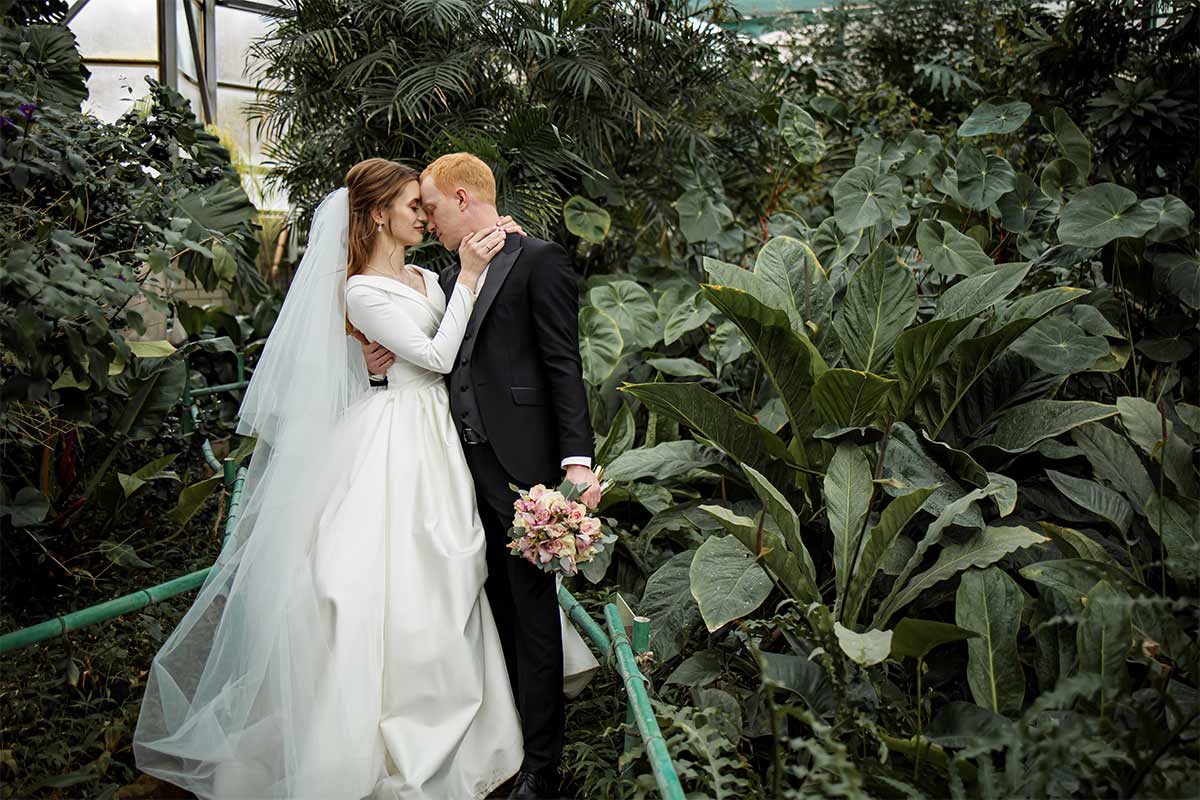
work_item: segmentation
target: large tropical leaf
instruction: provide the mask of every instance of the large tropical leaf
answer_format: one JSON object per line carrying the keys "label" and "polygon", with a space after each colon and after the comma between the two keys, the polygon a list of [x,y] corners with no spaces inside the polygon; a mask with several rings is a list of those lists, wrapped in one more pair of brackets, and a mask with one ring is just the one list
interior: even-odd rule
{"label": "large tropical leaf", "polygon": [[662,481],[687,473],[694,469],[703,468],[718,463],[720,456],[719,452],[693,441],[683,440],[661,443],[651,447],[644,447],[625,451],[609,464],[605,472],[605,478],[618,482],[631,481],[649,477]]}
{"label": "large tropical leaf", "polygon": [[754,274],[766,284],[775,287],[790,303],[784,307],[796,330],[818,343],[828,336],[834,291],[829,282],[826,270],[822,268],[813,250],[804,242],[787,236],[777,236],[768,241],[760,250],[755,261]]}
{"label": "large tropical leaf", "polygon": [[967,568],[989,566],[1010,553],[1022,548],[1048,541],[1048,538],[1022,526],[1006,527],[989,527],[983,530],[978,530],[966,540],[943,548],[936,561],[929,569],[912,578],[891,603],[877,614],[874,627],[884,626],[894,613],[915,600],[926,590]]}
{"label": "large tropical leaf", "polygon": [[836,182],[831,191],[835,204],[835,220],[840,229],[847,232],[853,232],[868,228],[891,219],[894,212],[903,205],[901,181],[898,177],[881,172],[869,166],[856,166],[848,171]]}
{"label": "large tropical leaf", "polygon": [[733,213],[721,199],[715,198],[710,190],[701,188],[687,190],[674,204],[680,220],[680,228],[688,242],[700,242],[717,238],[724,228],[731,224],[734,219]]}
{"label": "large tropical leaf", "polygon": [[848,625],[856,623],[873,582],[888,550],[928,499],[938,487],[922,487],[892,500],[884,510],[877,524],[867,533],[860,552],[858,563],[850,578],[840,616]]}
{"label": "large tropical leaf", "polygon": [[1109,354],[1109,343],[1104,337],[1089,334],[1065,316],[1057,315],[1043,320],[1024,333],[1012,346],[1013,350],[1034,362],[1039,368],[1048,373],[1066,375],[1087,370],[1100,359]]}
{"label": "large tropical leaf", "polygon": [[1060,108],[1055,108],[1050,119],[1046,124],[1047,129],[1051,132],[1064,157],[1074,164],[1080,176],[1086,177],[1091,173],[1092,163],[1092,149],[1090,143],[1064,110]]}
{"label": "large tropical leaf", "polygon": [[793,330],[785,314],[761,303],[748,293],[734,288],[705,285],[703,289],[709,302],[734,323],[743,334],[782,398],[795,432],[805,431],[807,422],[800,416],[809,399],[809,394],[815,382],[826,369],[823,358],[806,336]]}
{"label": "large tropical leaf", "polygon": [[1153,209],[1140,204],[1134,192],[1112,183],[1103,183],[1083,189],[1069,201],[1062,211],[1058,231],[1060,241],[1069,245],[1098,248],[1118,238],[1143,236],[1158,224],[1158,216]]}
{"label": "large tropical leaf", "polygon": [[1031,112],[1031,107],[1028,103],[1017,101],[989,101],[982,102],[959,127],[958,135],[963,138],[989,134],[1007,134],[1018,130],[1028,118]]}
{"label": "large tropical leaf", "polygon": [[973,316],[987,310],[1005,298],[1021,284],[1030,269],[1030,264],[1022,262],[1000,265],[992,269],[959,281],[942,293],[937,302],[935,319],[956,319]]}
{"label": "large tropical leaf", "polygon": [[1011,715],[1021,710],[1025,691],[1025,680],[1017,649],[1024,599],[1022,589],[1005,573],[994,566],[979,570],[970,570],[963,575],[955,599],[955,622],[961,628],[978,633],[979,637],[968,641],[967,679],[973,698],[977,704],[996,713]]}
{"label": "large tropical leaf", "polygon": [[989,207],[1005,194],[1014,189],[1016,185],[1016,178],[1014,170],[1007,160],[999,156],[986,154],[971,145],[960,150],[955,163],[957,190],[966,204],[974,209],[983,210]]}
{"label": "large tropical leaf", "polygon": [[1041,441],[1057,436],[1081,425],[1115,416],[1118,412],[1117,407],[1088,401],[1064,401],[1041,399],[1019,405],[1002,415],[992,433],[977,441],[971,449],[992,447],[1011,453],[1022,453]]}
{"label": "large tropical leaf", "polygon": [[1197,528],[1200,520],[1200,503],[1193,499],[1164,496],[1155,491],[1145,505],[1145,513],[1152,527],[1162,540],[1169,558],[1167,564],[1171,574],[1181,581],[1194,582],[1200,575],[1200,532]]}
{"label": "large tropical leaf", "polygon": [[618,324],[612,317],[593,306],[586,306],[579,311],[579,342],[583,376],[586,382],[595,386],[603,383],[614,371],[624,348],[624,341]]}
{"label": "large tropical leaf", "polygon": [[748,465],[742,465],[752,488],[762,504],[775,522],[789,551],[796,557],[814,596],[818,582],[815,567],[810,554],[803,540],[803,531],[798,515],[786,498],[764,475]]}
{"label": "large tropical leaf", "polygon": [[823,423],[840,428],[853,428],[866,426],[876,418],[878,412],[895,386],[896,382],[867,372],[845,369],[830,369],[822,374],[811,391],[812,404]]}
{"label": "large tropical leaf", "polygon": [[969,276],[993,268],[994,263],[975,240],[961,233],[953,226],[941,220],[933,221],[921,221],[917,231],[917,240],[924,257],[936,271],[948,277],[963,275]]}
{"label": "large tropical leaf", "polygon": [[1133,508],[1120,494],[1098,483],[1054,470],[1045,470],[1046,474],[1057,489],[1070,500],[1083,509],[1108,521],[1118,533],[1127,537],[1134,518]]}
{"label": "large tropical leaf", "polygon": [[627,346],[650,347],[656,343],[658,314],[654,302],[647,290],[633,280],[620,280],[594,287],[589,293],[590,304],[616,321],[620,329],[622,337]]}
{"label": "large tropical leaf", "polygon": [[835,621],[833,626],[836,639],[843,652],[853,661],[864,667],[872,666],[884,662],[891,652],[893,635],[892,631],[871,630],[861,633],[846,627]]}
{"label": "large tropical leaf", "polygon": [[[893,423],[887,449],[884,458],[883,477],[901,483],[905,488],[898,491],[885,484],[884,489],[894,496],[909,491],[913,488],[934,487],[935,491],[925,504],[925,510],[938,518],[947,507],[967,494],[967,489],[927,452],[933,444],[929,443],[903,422]],[[976,528],[983,524],[983,518],[975,507],[969,504],[962,508],[953,524]]]}
{"label": "large tropical leaf", "polygon": [[710,632],[716,631],[729,622],[750,614],[758,608],[770,593],[773,583],[751,552],[734,536],[708,538],[696,553],[690,567],[690,590],[700,610],[701,615]]}
{"label": "large tropical leaf", "polygon": [[1026,233],[1033,227],[1040,214],[1049,207],[1052,201],[1032,178],[1022,172],[1015,176],[1014,189],[997,199],[997,207],[1001,215],[1001,224],[1008,230],[1015,233]]}
{"label": "large tropical leaf", "polygon": [[569,232],[589,242],[596,243],[602,242],[607,235],[611,226],[611,218],[608,212],[590,200],[578,195],[570,197],[563,207],[563,218],[564,224]]}
{"label": "large tropical leaf", "polygon": [[812,116],[798,105],[784,100],[780,109],[778,127],[794,158],[800,163],[811,164],[819,162],[825,155],[827,148],[824,138]]}
{"label": "large tropical leaf", "polygon": [[836,583],[835,615],[840,614],[840,607],[846,596],[846,588],[856,561],[864,525],[874,492],[870,465],[861,447],[846,444],[839,446],[826,471],[823,486],[825,506],[833,539],[833,560]]}
{"label": "large tropical leaf", "polygon": [[855,273],[849,284],[843,304],[833,323],[850,367],[866,372],[882,373],[890,360],[896,338],[915,317],[917,309],[916,284],[910,271],[897,261],[894,250],[884,243]]}
{"label": "large tropical leaf", "polygon": [[676,420],[699,434],[719,448],[737,462],[764,467],[774,459],[786,459],[786,448],[781,440],[750,417],[696,383],[652,383],[627,385],[621,388],[641,401],[652,411]]}
{"label": "large tropical leaf", "polygon": [[[798,558],[791,553],[779,535],[763,526],[761,532],[763,551],[760,562],[787,588],[793,598],[805,604],[820,601],[818,590]],[[757,548],[760,534],[760,525],[756,520],[738,515],[728,508],[714,505],[700,505],[699,510],[709,515],[752,552]]]}
{"label": "large tropical leaf", "polygon": [[649,649],[654,652],[659,663],[666,662],[680,653],[696,625],[701,621],[700,611],[690,591],[690,568],[696,552],[689,550],[675,555],[664,564],[648,579],[638,607],[638,614],[651,618]]}
{"label": "large tropical leaf", "polygon": [[965,641],[979,637],[978,633],[948,623],[907,617],[900,620],[894,628],[891,649],[891,655],[898,658],[907,657],[923,659],[935,648],[943,644]]}
{"label": "large tropical leaf", "polygon": [[1082,620],[1077,630],[1076,642],[1079,655],[1079,668],[1081,672],[1095,673],[1108,685],[1119,685],[1125,674],[1125,660],[1132,642],[1132,606],[1128,596],[1106,580],[1101,580],[1088,592]]}

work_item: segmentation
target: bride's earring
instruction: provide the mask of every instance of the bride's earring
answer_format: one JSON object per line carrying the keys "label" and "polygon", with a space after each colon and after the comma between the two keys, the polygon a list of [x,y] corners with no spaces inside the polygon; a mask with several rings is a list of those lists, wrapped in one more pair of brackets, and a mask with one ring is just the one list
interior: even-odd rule
{"label": "bride's earring", "polygon": [[381,223],[377,223],[377,233],[382,233],[384,228],[383,224],[380,222]]}

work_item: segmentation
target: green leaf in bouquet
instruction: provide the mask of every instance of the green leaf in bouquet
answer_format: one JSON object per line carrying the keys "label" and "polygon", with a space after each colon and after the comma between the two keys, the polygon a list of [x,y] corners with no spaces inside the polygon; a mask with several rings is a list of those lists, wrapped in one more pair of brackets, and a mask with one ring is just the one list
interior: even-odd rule
{"label": "green leaf in bouquet", "polygon": [[565,226],[569,232],[589,242],[596,243],[602,242],[608,234],[611,224],[611,218],[608,212],[590,200],[579,195],[574,195],[563,205],[563,218]]}
{"label": "green leaf in bouquet", "polygon": [[1002,196],[1015,188],[1016,184],[1015,172],[1007,160],[996,155],[986,154],[971,145],[960,149],[955,164],[958,193],[966,204],[973,209],[982,210],[989,208]]}
{"label": "green leaf in bouquet", "polygon": [[580,310],[578,323],[583,376],[586,382],[594,386],[604,383],[614,371],[624,348],[624,341],[619,326],[614,318],[593,306],[586,306]]}
{"label": "green leaf in bouquet", "polygon": [[714,632],[733,620],[739,619],[755,611],[765,600],[773,587],[772,581],[749,550],[734,536],[708,538],[696,553],[690,567],[690,589],[709,631]]}
{"label": "green leaf in bouquet", "polygon": [[1082,190],[1071,199],[1062,210],[1058,231],[1059,240],[1065,244],[1083,247],[1099,248],[1118,238],[1145,236],[1158,222],[1158,213],[1140,203],[1135,193],[1123,187],[1110,183],[1102,183]]}
{"label": "green leaf in bouquet", "polygon": [[915,280],[909,270],[897,260],[893,249],[885,243],[881,245],[855,273],[850,282],[842,306],[834,320],[834,327],[844,351],[847,364],[854,369],[881,374],[889,363],[897,337],[915,318],[918,305]]}
{"label": "green leaf in bouquet", "polygon": [[1028,103],[1010,100],[989,100],[980,104],[960,126],[957,133],[960,137],[965,138],[988,134],[1007,134],[1018,130],[1029,118],[1032,109]]}

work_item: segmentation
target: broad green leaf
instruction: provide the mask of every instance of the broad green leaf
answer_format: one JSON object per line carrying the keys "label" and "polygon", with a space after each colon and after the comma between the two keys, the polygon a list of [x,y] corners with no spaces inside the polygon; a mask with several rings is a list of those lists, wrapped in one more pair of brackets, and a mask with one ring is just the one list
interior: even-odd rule
{"label": "broad green leaf", "polygon": [[935,648],[941,645],[978,638],[978,633],[947,623],[937,621],[911,618],[905,617],[899,621],[893,630],[891,649],[891,655],[896,658],[911,657],[919,660],[924,658]]}
{"label": "broad green leaf", "polygon": [[893,614],[915,600],[926,590],[967,568],[989,566],[1010,553],[1022,548],[1048,541],[1048,539],[1023,526],[1007,527],[989,527],[981,531],[977,531],[962,543],[955,543],[943,548],[933,566],[913,578],[898,595],[886,611],[877,616],[875,624],[884,626]]}
{"label": "broad green leaf", "polygon": [[948,277],[963,275],[968,276],[994,268],[994,262],[982,249],[974,239],[961,233],[953,226],[941,220],[933,221],[927,220],[920,223],[917,232],[917,240],[924,257],[935,271]]}
{"label": "broad green leaf", "polygon": [[817,342],[827,335],[830,323],[834,290],[829,283],[826,271],[822,268],[811,248],[800,240],[785,236],[777,236],[767,242],[756,257],[754,272],[765,284],[775,287],[790,303],[784,307],[795,329]]}
{"label": "broad green leaf", "polygon": [[622,402],[610,425],[609,432],[604,436],[603,440],[598,442],[595,449],[595,463],[599,465],[606,465],[613,459],[621,455],[634,444],[636,433],[636,424],[628,404]]}
{"label": "broad green leaf", "polygon": [[942,293],[938,300],[934,319],[954,319],[973,316],[987,310],[1000,301],[1004,299],[1022,283],[1031,266],[1027,261],[1000,265],[994,269],[959,281]]}
{"label": "broad green leaf", "polygon": [[[693,688],[692,692],[695,708],[709,712],[704,718],[707,725],[714,729],[730,743],[739,742],[743,735],[742,703],[730,693],[721,689],[713,688]],[[735,793],[726,794],[719,792],[718,796],[736,797]],[[718,768],[718,760],[713,760],[713,769]]]}
{"label": "broad green leaf", "polygon": [[894,165],[903,161],[906,155],[902,147],[892,142],[886,142],[878,136],[873,136],[863,140],[856,150],[854,166],[865,166],[882,173],[888,172]]}
{"label": "broad green leaf", "polygon": [[1103,546],[1079,531],[1043,521],[1038,525],[1061,549],[1073,551],[1080,558],[1117,566],[1116,562],[1107,552]]}
{"label": "broad green leaf", "polygon": [[690,590],[700,610],[701,615],[709,631],[714,632],[731,621],[739,619],[755,611],[765,600],[773,587],[772,581],[749,550],[734,536],[708,538],[696,553],[690,567]]}
{"label": "broad green leaf", "polygon": [[125,543],[105,540],[98,545],[98,551],[115,564],[119,566],[143,569],[153,568],[154,565],[140,558],[133,547]]}
{"label": "broad green leaf", "polygon": [[115,431],[133,441],[147,440],[158,434],[167,416],[177,405],[187,379],[187,369],[180,356],[176,355],[161,359],[153,357],[138,359],[130,370],[114,379],[113,384],[122,383],[128,400],[120,405]]}
{"label": "broad green leaf", "polygon": [[147,358],[166,357],[171,355],[177,350],[168,340],[141,341],[127,340],[126,343],[134,356],[142,358]]}
{"label": "broad green leaf", "polygon": [[1200,575],[1200,530],[1200,503],[1190,498],[1165,497],[1155,491],[1145,505],[1145,513],[1152,527],[1164,544],[1168,557],[1167,566],[1172,575],[1179,581],[1194,582]]}
{"label": "broad green leaf", "polygon": [[1043,171],[1040,180],[1039,185],[1045,195],[1054,201],[1060,203],[1066,202],[1068,194],[1081,187],[1086,176],[1081,174],[1077,166],[1071,160],[1064,158],[1053,160]]}
{"label": "broad green leaf", "polygon": [[[760,561],[787,589],[791,596],[802,603],[819,602],[821,598],[816,587],[808,577],[798,558],[791,554],[780,536],[764,526],[762,531],[763,553]],[[722,506],[710,505],[700,505],[699,510],[709,515],[752,552],[756,546],[759,533],[759,524],[757,520],[741,516]]]}
{"label": "broad green leaf", "polygon": [[792,304],[789,299],[789,293],[772,283],[768,282],[760,275],[750,270],[705,256],[704,266],[709,282],[713,285],[738,289],[751,295],[762,304],[781,311],[788,311]]}
{"label": "broad green leaf", "polygon": [[1135,590],[1137,585],[1113,560],[1097,561],[1080,557],[1036,562],[1020,569],[1022,577],[1058,591],[1074,611],[1082,610],[1085,596],[1099,581],[1105,580]]}
{"label": "broad green leaf", "polygon": [[989,480],[987,488],[997,490],[992,496],[996,503],[998,513],[1001,518],[1006,517],[1014,512],[1018,498],[1018,486],[1016,481],[1009,477],[1002,474],[989,472],[987,475]]}
{"label": "broad green leaf", "polygon": [[[904,486],[909,488],[936,487],[935,491],[925,504],[925,511],[938,518],[947,507],[967,494],[967,490],[940,464],[929,455],[927,442],[903,422],[893,424],[884,460],[883,477],[898,481]],[[984,523],[979,510],[968,504],[962,508],[954,524],[969,527],[978,527]],[[885,485],[885,491],[894,496],[901,493]]]}
{"label": "broad green leaf", "polygon": [[665,375],[673,377],[687,378],[691,377],[714,378],[710,369],[702,364],[690,358],[681,358],[650,358],[646,360],[647,364]]}
{"label": "broad green leaf", "polygon": [[608,212],[590,200],[578,195],[573,195],[563,206],[563,220],[566,227],[569,232],[587,241],[594,243],[601,243],[608,234],[611,224],[611,218]]}
{"label": "broad green leaf", "polygon": [[1040,213],[1048,207],[1052,201],[1032,178],[1022,172],[1015,176],[1014,189],[999,198],[996,205],[1001,215],[1001,223],[1005,229],[1015,233],[1026,233],[1032,228]]}
{"label": "broad green leaf", "polygon": [[1074,165],[1079,176],[1086,178],[1091,172],[1092,164],[1092,149],[1090,143],[1064,110],[1060,108],[1054,108],[1051,119],[1046,126],[1054,138],[1065,158]]}
{"label": "broad green leaf", "polygon": [[700,242],[714,239],[734,221],[734,215],[727,205],[721,199],[715,198],[709,189],[695,188],[685,192],[674,204],[680,220],[680,228],[689,243]]}
{"label": "broad green leaf", "polygon": [[11,514],[10,521],[13,528],[19,528],[39,524],[45,519],[50,507],[49,501],[36,487],[26,486],[17,491],[16,495],[10,499],[6,491],[0,490],[4,501],[0,509],[0,519]]}
{"label": "broad green leaf", "polygon": [[803,533],[797,513],[781,492],[762,474],[749,465],[742,465],[753,490],[776,524],[789,551],[797,558],[807,580],[815,593],[815,588],[818,584],[815,567],[810,554],[803,540]]}
{"label": "broad green leaf", "polygon": [[1097,360],[1107,355],[1109,351],[1109,345],[1105,337],[1089,335],[1069,319],[1060,315],[1046,318],[1031,328],[1012,344],[1012,349],[1034,362],[1039,368],[1048,373],[1065,375],[1088,370]]}
{"label": "broad green leaf", "polygon": [[1018,638],[1024,601],[1023,591],[1007,574],[994,566],[981,570],[970,570],[963,575],[955,599],[956,624],[961,628],[978,633],[979,638],[969,640],[967,674],[969,688],[976,703],[997,713],[1010,715],[1021,712],[1025,690],[1025,681],[1017,650]]}
{"label": "broad green leaf", "polygon": [[1055,437],[1081,425],[1115,416],[1118,412],[1116,407],[1088,401],[1064,401],[1041,399],[1019,405],[1001,416],[992,433],[977,441],[971,448],[993,447],[1011,453],[1023,453],[1042,440]]}
{"label": "broad green leaf", "polygon": [[765,371],[770,377],[784,403],[795,432],[806,430],[806,422],[800,415],[807,403],[812,386],[826,369],[825,362],[813,344],[804,335],[794,331],[785,314],[761,303],[748,293],[733,288],[704,285],[703,290],[711,303],[735,324],[745,337]]}
{"label": "broad green leaf", "polygon": [[1187,235],[1192,229],[1194,214],[1191,208],[1183,201],[1171,194],[1142,201],[1142,207],[1155,215],[1156,224],[1146,235],[1147,241],[1158,243],[1174,241]]}
{"label": "broad green leaf", "polygon": [[628,385],[621,388],[644,403],[652,411],[666,415],[697,432],[739,463],[748,463],[757,467],[764,467],[773,459],[786,459],[786,447],[779,438],[761,426],[750,417],[696,383],[653,383]]}
{"label": "broad green leaf", "polygon": [[579,343],[584,380],[595,387],[605,382],[615,369],[624,348],[624,341],[618,324],[611,316],[592,306],[586,306],[580,310],[578,323],[579,329]]}
{"label": "broad green leaf", "polygon": [[652,447],[644,447],[625,451],[610,462],[605,472],[605,478],[619,482],[635,481],[642,478],[653,478],[657,481],[663,481],[689,472],[693,469],[708,467],[720,461],[720,452],[689,440],[660,443]]}
{"label": "broad green leaf", "polygon": [[840,647],[851,660],[863,667],[873,666],[886,660],[891,651],[893,635],[893,631],[870,630],[861,634],[834,621],[834,632]]}
{"label": "broad green leaf", "polygon": [[830,369],[822,374],[811,391],[812,403],[822,422],[842,428],[862,427],[873,421],[896,382],[870,373],[846,369]]}
{"label": "broad green leaf", "polygon": [[842,306],[834,321],[834,326],[844,350],[848,366],[865,372],[882,373],[890,360],[896,338],[915,318],[917,310],[916,282],[908,269],[897,261],[894,251],[888,244],[882,244],[865,264],[859,267],[850,281]]}
{"label": "broad green leaf", "polygon": [[624,342],[631,346],[652,347],[658,338],[656,329],[658,317],[654,302],[647,290],[633,280],[621,280],[594,287],[589,291],[589,301],[591,305],[617,322]]}
{"label": "broad green leaf", "polygon": [[959,151],[955,164],[957,180],[957,190],[966,204],[973,209],[982,210],[989,208],[1002,196],[1016,187],[1015,173],[1008,161],[1001,157],[984,153],[971,145]]}
{"label": "broad green leaf", "polygon": [[663,343],[669,345],[677,341],[685,334],[706,324],[715,311],[696,290],[694,294],[673,307],[665,318],[663,329]]}
{"label": "broad green leaf", "polygon": [[1141,237],[1154,228],[1158,221],[1157,214],[1151,209],[1142,206],[1134,192],[1112,183],[1103,183],[1084,189],[1072,198],[1062,210],[1058,232],[1059,240],[1065,244],[1086,247],[1099,248],[1118,238]]}
{"label": "broad green leaf", "polygon": [[856,166],[843,174],[831,190],[835,205],[835,220],[840,229],[849,233],[868,228],[890,219],[898,206],[903,204],[901,180],[895,176],[880,172],[868,166]]}
{"label": "broad green leaf", "polygon": [[675,684],[692,687],[702,687],[719,677],[722,671],[721,652],[716,648],[709,648],[693,655],[683,661],[664,682],[668,685]]}
{"label": "broad green leaf", "polygon": [[1082,620],[1078,626],[1076,642],[1079,656],[1079,672],[1097,674],[1106,683],[1121,683],[1125,675],[1125,661],[1132,642],[1132,605],[1128,596],[1106,580],[1101,580],[1087,594]]}
{"label": "broad green leaf", "polygon": [[994,736],[998,738],[1007,735],[1014,725],[1006,718],[970,702],[955,700],[942,706],[925,729],[925,734],[930,740],[946,748],[958,748],[969,747]]}
{"label": "broad green leaf", "polygon": [[824,138],[817,126],[816,122],[808,112],[794,103],[784,100],[779,113],[779,131],[795,159],[800,163],[809,164],[818,163],[825,155],[827,148]]}
{"label": "broad green leaf", "polygon": [[870,465],[862,448],[851,445],[840,445],[826,471],[823,486],[825,506],[833,541],[833,561],[836,579],[836,614],[840,614],[840,607],[846,596],[846,589],[857,558],[865,520],[869,512],[874,490]]}
{"label": "broad green leaf", "polygon": [[[978,464],[970,455],[943,442],[935,440],[929,437],[928,433],[922,430],[921,435],[926,449],[941,464],[945,465],[955,477],[976,488],[986,488],[992,483],[991,475]],[[1003,475],[997,477],[1003,480]]]}
{"label": "broad green leaf", "polygon": [[812,239],[812,248],[820,263],[827,272],[846,262],[847,258],[857,251],[863,240],[864,233],[861,229],[848,233],[839,228],[834,218],[830,216],[820,224]]}
{"label": "broad green leaf", "polygon": [[1200,256],[1194,253],[1167,252],[1158,254],[1153,258],[1156,274],[1169,292],[1180,299],[1184,304],[1193,309],[1200,309]]}
{"label": "broad green leaf", "polygon": [[1018,130],[1027,120],[1031,112],[1031,107],[1028,103],[1016,101],[989,101],[982,102],[959,127],[958,135],[963,138],[989,134],[1007,134]]}
{"label": "broad green leaf", "polygon": [[1045,470],[1046,474],[1054,485],[1066,497],[1082,508],[1106,520],[1124,537],[1128,534],[1133,521],[1133,510],[1127,501],[1116,492],[1095,482],[1073,476],[1053,470]]}
{"label": "broad green leaf", "polygon": [[946,349],[971,322],[973,317],[968,316],[957,319],[936,319],[907,329],[897,337],[894,351],[895,369],[898,379],[897,398],[893,405],[899,410],[898,417],[904,417],[925,388],[942,360],[942,356]]}
{"label": "broad green leaf", "polygon": [[1139,446],[1143,452],[1155,459],[1161,461],[1164,444],[1164,431],[1168,439],[1173,432],[1173,423],[1169,420],[1164,421],[1156,404],[1139,397],[1119,397],[1116,406],[1119,411],[1121,423],[1131,440]]}
{"label": "broad green leaf", "polygon": [[762,652],[761,656],[765,666],[763,677],[767,681],[795,694],[806,703],[813,713],[825,718],[830,718],[835,714],[836,708],[832,687],[825,669],[818,662],[797,655]]}
{"label": "broad green leaf", "polygon": [[884,510],[878,522],[867,534],[859,555],[859,561],[850,579],[841,616],[848,623],[855,624],[886,553],[937,487],[924,487],[893,499]]}
{"label": "broad green leaf", "polygon": [[928,134],[921,130],[913,130],[905,138],[901,146],[901,150],[906,156],[907,160],[902,163],[899,171],[906,176],[914,176],[923,175],[927,173],[934,157],[943,150],[940,136]]}
{"label": "broad green leaf", "polygon": [[1194,433],[1200,434],[1200,406],[1181,402],[1176,404],[1176,410],[1182,420],[1189,429]]}
{"label": "broad green leaf", "polygon": [[219,489],[223,481],[223,477],[218,474],[190,485],[182,489],[176,507],[167,515],[178,527],[186,524],[213,492]]}
{"label": "broad green leaf", "polygon": [[700,611],[690,591],[690,568],[697,551],[688,550],[675,555],[656,570],[648,579],[638,606],[638,613],[651,619],[649,649],[654,652],[659,663],[665,663],[680,653],[697,625],[701,620]]}

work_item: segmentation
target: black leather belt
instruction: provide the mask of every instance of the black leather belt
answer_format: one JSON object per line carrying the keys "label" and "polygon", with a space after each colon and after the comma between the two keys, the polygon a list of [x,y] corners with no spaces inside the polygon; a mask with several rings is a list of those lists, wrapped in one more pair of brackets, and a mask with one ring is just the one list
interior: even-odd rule
{"label": "black leather belt", "polygon": [[462,436],[464,443],[471,445],[483,444],[487,442],[487,438],[480,433],[469,427],[464,426],[462,430]]}

